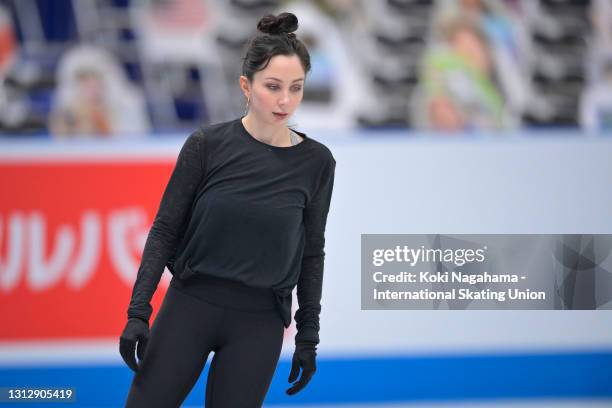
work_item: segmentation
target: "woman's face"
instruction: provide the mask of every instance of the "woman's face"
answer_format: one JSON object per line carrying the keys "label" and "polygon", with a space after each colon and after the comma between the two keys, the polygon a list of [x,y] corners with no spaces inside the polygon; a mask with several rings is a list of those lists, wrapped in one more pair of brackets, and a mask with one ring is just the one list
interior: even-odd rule
{"label": "woman's face", "polygon": [[[254,115],[259,119],[270,124],[278,124],[287,121],[288,117],[292,115],[302,100],[305,74],[298,56],[276,55],[270,59],[269,63],[265,69],[255,73],[250,87],[243,75],[241,79],[241,85],[246,96],[250,98],[250,113]],[[275,115],[275,113],[286,113],[284,116]]]}

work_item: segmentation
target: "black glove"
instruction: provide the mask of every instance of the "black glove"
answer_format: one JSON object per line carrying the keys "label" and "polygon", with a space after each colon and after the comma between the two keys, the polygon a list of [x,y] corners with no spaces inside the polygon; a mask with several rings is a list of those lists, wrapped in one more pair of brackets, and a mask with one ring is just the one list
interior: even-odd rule
{"label": "black glove", "polygon": [[127,323],[120,338],[120,353],[123,359],[134,372],[138,371],[139,366],[136,361],[135,354],[136,348],[137,346],[137,354],[140,361],[144,358],[145,352],[149,337],[149,323],[139,318],[129,318]]}
{"label": "black glove", "polygon": [[296,344],[296,348],[292,360],[292,366],[288,380],[291,383],[297,379],[301,366],[302,370],[302,374],[300,380],[293,384],[286,392],[289,396],[295,394],[304,388],[310,381],[316,370],[316,345],[309,343]]}

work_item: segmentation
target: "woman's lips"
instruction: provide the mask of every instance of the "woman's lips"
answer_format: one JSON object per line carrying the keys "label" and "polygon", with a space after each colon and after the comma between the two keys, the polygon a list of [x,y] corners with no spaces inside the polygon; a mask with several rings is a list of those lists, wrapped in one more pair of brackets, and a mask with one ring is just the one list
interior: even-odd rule
{"label": "woman's lips", "polygon": [[273,112],[274,115],[279,118],[284,118],[289,114],[285,113],[281,113]]}

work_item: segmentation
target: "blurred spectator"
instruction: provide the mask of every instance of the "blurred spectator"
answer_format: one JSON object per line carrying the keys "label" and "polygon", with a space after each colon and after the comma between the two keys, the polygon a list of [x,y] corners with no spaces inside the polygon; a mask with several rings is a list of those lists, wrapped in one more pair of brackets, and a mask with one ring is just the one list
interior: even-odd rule
{"label": "blurred spectator", "polygon": [[321,127],[321,118],[325,118],[325,126],[329,128],[351,128],[355,126],[355,112],[362,102],[365,94],[361,85],[364,81],[349,52],[347,44],[336,22],[312,2],[294,1],[286,4],[278,10],[290,12],[298,16],[300,21],[299,28],[296,34],[303,40],[309,49],[312,68],[306,80],[303,103],[292,119],[302,127]]}
{"label": "blurred spectator", "polygon": [[0,4],[0,131],[14,133],[18,133],[21,128],[27,128],[36,122],[30,117],[28,102],[23,93],[14,83],[12,76],[15,72],[15,68],[18,50],[18,46],[14,31],[13,24],[10,15],[4,6]]}
{"label": "blurred spectator", "polygon": [[612,131],[612,3],[608,0],[601,1],[595,0],[591,3],[590,12],[590,19],[593,24],[593,31],[589,38],[589,51],[585,63],[587,71],[587,85],[583,91],[580,102],[580,124],[583,129],[592,133]]}
{"label": "blurred spectator", "polygon": [[582,127],[586,130],[592,132],[612,132],[612,56],[609,56],[607,61],[603,62],[603,67],[600,79],[588,86],[583,95],[581,101],[580,122]]}
{"label": "blurred spectator", "polygon": [[50,120],[50,130],[55,137],[65,137],[69,136],[86,137],[125,136],[144,135],[150,130],[143,97],[128,81],[121,67],[112,55],[99,48],[84,45],[71,49],[62,57],[57,72],[57,88]]}
{"label": "blurred spectator", "polygon": [[422,87],[416,95],[417,107],[413,120],[415,124],[428,128],[447,131],[505,129],[511,125],[511,119],[507,111],[488,41],[472,17],[465,14],[447,18],[440,26],[441,42],[433,44],[424,57],[422,75]]}
{"label": "blurred spectator", "polygon": [[490,54],[495,64],[498,75],[499,84],[506,98],[506,103],[518,118],[525,109],[530,93],[528,80],[531,76],[532,56],[531,38],[521,16],[517,15],[521,10],[516,4],[511,8],[500,0],[445,0],[437,3],[437,9],[435,20],[442,21],[453,16],[463,15],[471,17],[486,37],[490,46]]}
{"label": "blurred spectator", "polygon": [[[231,103],[229,97],[231,90],[224,75],[224,68],[217,37],[219,20],[218,11],[211,0],[143,0],[133,4],[130,10],[130,17],[136,38],[143,70],[143,84],[150,99],[150,104],[157,126],[173,128],[192,128],[204,119],[209,123],[221,122],[232,118]],[[237,89],[234,81],[232,86]]]}
{"label": "blurred spectator", "polygon": [[594,34],[596,47],[612,51],[612,2],[609,0],[593,0],[591,7],[591,18],[593,22],[595,35]]}
{"label": "blurred spectator", "polygon": [[593,29],[592,33],[589,37],[589,49],[585,66],[587,73],[587,79],[589,83],[599,82],[602,78],[602,72],[604,67],[612,54],[612,2],[608,0],[602,1],[593,1],[590,8],[590,20],[593,25]]}
{"label": "blurred spectator", "polygon": [[14,60],[17,46],[10,16],[4,7],[0,4],[0,80],[3,80],[10,69]]}

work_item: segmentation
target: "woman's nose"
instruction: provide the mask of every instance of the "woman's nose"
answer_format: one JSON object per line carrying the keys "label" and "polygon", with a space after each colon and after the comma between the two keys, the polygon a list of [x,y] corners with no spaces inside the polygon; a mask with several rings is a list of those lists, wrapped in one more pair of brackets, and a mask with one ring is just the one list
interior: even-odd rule
{"label": "woman's nose", "polygon": [[289,102],[289,94],[288,92],[284,92],[279,100],[279,104],[283,105]]}

